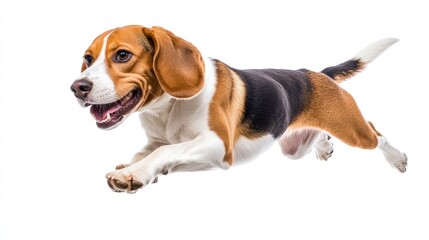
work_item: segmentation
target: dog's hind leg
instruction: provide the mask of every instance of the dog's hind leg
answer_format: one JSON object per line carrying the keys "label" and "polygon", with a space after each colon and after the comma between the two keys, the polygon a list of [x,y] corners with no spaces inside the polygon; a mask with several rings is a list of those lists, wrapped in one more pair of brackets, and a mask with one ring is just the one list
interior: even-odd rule
{"label": "dog's hind leg", "polygon": [[313,149],[317,158],[320,160],[327,160],[332,156],[334,149],[333,143],[329,140],[331,140],[331,136],[328,134],[324,132],[318,137],[318,138],[316,142],[313,147]]}
{"label": "dog's hind leg", "polygon": [[383,153],[389,164],[396,168],[401,172],[405,172],[407,164],[407,156],[389,144],[385,137],[376,130],[373,125],[365,120],[352,96],[326,75],[317,73],[309,73],[313,87],[310,103],[308,105],[306,111],[299,115],[291,127],[310,127],[322,129],[326,131],[350,146],[357,147],[364,149],[374,149],[378,147]]}
{"label": "dog's hind leg", "polygon": [[407,163],[407,156],[391,145],[384,136],[383,136],[375,129],[374,125],[370,122],[368,122],[371,127],[377,134],[378,143],[377,147],[381,150],[386,159],[391,166],[397,169],[401,172],[405,172],[406,171]]}
{"label": "dog's hind leg", "polygon": [[308,128],[298,129],[288,130],[282,135],[278,142],[281,148],[283,154],[287,157],[291,159],[299,159],[307,155],[311,150],[318,138],[322,134],[320,130]]}
{"label": "dog's hind leg", "polygon": [[333,151],[333,145],[330,141],[330,136],[326,133],[320,130],[316,129],[306,128],[301,129],[287,130],[282,136],[279,140],[279,143],[283,154],[291,159],[299,159],[307,155],[313,149],[315,153],[317,158],[321,160],[326,160],[332,155]]}

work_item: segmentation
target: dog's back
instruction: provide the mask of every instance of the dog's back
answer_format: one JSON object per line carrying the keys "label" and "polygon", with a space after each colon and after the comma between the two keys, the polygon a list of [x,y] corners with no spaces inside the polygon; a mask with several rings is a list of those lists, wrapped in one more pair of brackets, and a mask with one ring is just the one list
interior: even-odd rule
{"label": "dog's back", "polygon": [[274,138],[280,137],[292,121],[304,110],[308,103],[312,88],[310,81],[307,75],[307,70],[301,70],[263,69],[239,70],[233,69],[241,78],[245,84],[246,88],[246,96],[243,122],[248,125],[253,130],[260,133],[262,132],[272,134]]}

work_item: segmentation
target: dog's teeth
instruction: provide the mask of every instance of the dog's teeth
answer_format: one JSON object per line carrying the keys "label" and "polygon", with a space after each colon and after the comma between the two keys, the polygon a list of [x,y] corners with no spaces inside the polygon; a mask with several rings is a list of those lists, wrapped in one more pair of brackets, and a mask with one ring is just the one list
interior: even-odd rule
{"label": "dog's teeth", "polygon": [[104,119],[100,121],[97,120],[98,123],[104,123],[110,121],[111,119],[110,113],[108,113],[105,119]]}
{"label": "dog's teeth", "polygon": [[108,113],[105,119],[102,121],[103,123],[111,120],[111,118],[110,113]]}
{"label": "dog's teeth", "polygon": [[132,95],[131,91],[130,93],[125,96],[123,100],[125,102],[129,101],[131,99]]}

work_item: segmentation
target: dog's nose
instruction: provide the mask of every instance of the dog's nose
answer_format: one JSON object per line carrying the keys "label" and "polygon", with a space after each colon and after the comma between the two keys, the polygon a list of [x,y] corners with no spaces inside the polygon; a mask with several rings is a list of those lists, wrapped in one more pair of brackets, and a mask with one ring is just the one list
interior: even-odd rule
{"label": "dog's nose", "polygon": [[71,86],[70,88],[71,90],[77,98],[84,100],[92,89],[92,82],[89,81],[85,79],[79,79],[81,80],[76,80]]}

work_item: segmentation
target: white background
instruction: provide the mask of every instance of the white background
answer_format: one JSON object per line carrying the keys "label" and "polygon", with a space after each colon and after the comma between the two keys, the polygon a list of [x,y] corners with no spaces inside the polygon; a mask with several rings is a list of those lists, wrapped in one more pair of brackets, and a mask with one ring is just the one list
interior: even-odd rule
{"label": "white background", "polygon": [[[428,53],[428,10],[423,1],[270,1],[128,1],[46,1],[15,0],[1,2],[0,96],[1,150],[0,239],[317,239],[429,239],[429,160],[427,155]],[[140,128],[137,116],[133,116],[117,129],[106,131],[97,129],[88,109],[81,109],[68,88],[79,74],[82,55],[93,39],[105,30],[129,24],[160,25],[193,43],[206,55],[217,58],[236,68],[306,68],[318,71],[346,60],[368,44],[384,37],[395,37],[401,39],[362,73],[343,85],[355,98],[363,112],[389,140],[409,156],[409,169],[404,175],[387,165],[380,151],[354,149],[334,139],[335,153],[328,162],[317,161],[313,154],[299,161],[292,161],[283,157],[276,145],[250,164],[223,171],[173,174],[159,179],[159,183],[147,187],[133,195],[119,194],[109,190],[104,175],[119,163],[125,163],[145,142],[144,131]]]}

